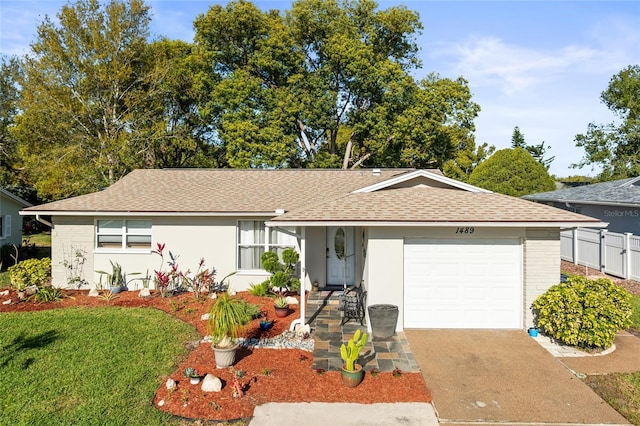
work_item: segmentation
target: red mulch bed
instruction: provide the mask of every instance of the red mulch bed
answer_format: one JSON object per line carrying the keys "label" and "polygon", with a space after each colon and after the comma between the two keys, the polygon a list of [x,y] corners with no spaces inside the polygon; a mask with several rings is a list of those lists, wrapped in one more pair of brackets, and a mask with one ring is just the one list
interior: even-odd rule
{"label": "red mulch bed", "polygon": [[[278,350],[272,349],[239,349],[234,367],[230,369],[216,369],[213,351],[208,343],[197,345],[169,377],[162,377],[162,382],[153,401],[158,409],[186,418],[224,421],[251,418],[255,406],[270,402],[349,402],[358,403],[399,402],[431,402],[431,396],[421,373],[403,373],[396,378],[392,373],[367,374],[363,382],[356,388],[348,388],[341,382],[340,372],[317,372],[312,368],[313,353],[295,349]],[[160,309],[194,326],[202,336],[206,335],[206,321],[201,320],[202,314],[208,312],[213,300],[197,301],[189,293],[168,298],[154,296],[144,299],[139,297],[136,291],[123,292],[111,301],[88,296],[88,291],[77,291],[65,290],[67,297],[58,302],[40,304],[29,301],[0,306],[0,312],[57,309],[78,306],[90,307],[101,306],[144,307]],[[251,322],[246,329],[247,336],[275,336],[288,329],[292,321],[299,317],[299,305],[293,305],[287,318],[276,318],[272,300],[253,296],[243,291],[239,296],[259,305],[268,318],[275,320],[273,327],[267,332],[260,330],[258,319]],[[218,393],[203,393],[199,385],[191,385],[181,372],[188,366],[195,368],[199,375],[211,373],[223,380],[223,390]],[[234,372],[239,370],[247,373],[241,380],[245,393],[243,397],[234,397],[232,390]],[[171,392],[166,389],[165,382],[170,377],[177,382],[177,388]],[[12,290],[10,295],[0,297],[0,303],[10,298],[16,301],[16,295]],[[164,401],[162,406],[157,405],[160,401]]]}
{"label": "red mulch bed", "polygon": [[625,288],[632,293],[640,296],[640,282],[633,280],[627,280],[605,274],[599,270],[590,268],[580,265],[578,265],[562,260],[561,267],[562,272],[567,273],[584,276],[591,278],[598,278],[602,277],[607,278],[620,286]]}

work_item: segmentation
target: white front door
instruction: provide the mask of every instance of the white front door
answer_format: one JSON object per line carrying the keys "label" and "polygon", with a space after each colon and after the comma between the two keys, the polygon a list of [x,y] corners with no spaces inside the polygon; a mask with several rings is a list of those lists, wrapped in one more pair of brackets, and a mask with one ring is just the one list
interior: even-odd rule
{"label": "white front door", "polygon": [[327,285],[344,285],[349,286],[354,285],[355,255],[354,232],[354,227],[327,227],[327,240],[326,244],[327,258]]}

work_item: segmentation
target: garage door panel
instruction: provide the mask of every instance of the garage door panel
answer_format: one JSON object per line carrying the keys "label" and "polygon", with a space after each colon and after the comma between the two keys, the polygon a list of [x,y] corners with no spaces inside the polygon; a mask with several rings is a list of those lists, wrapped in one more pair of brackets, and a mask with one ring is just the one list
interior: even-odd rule
{"label": "garage door panel", "polygon": [[522,318],[521,298],[522,292],[522,255],[520,241],[516,239],[497,240],[493,239],[477,240],[418,240],[408,241],[405,245],[405,328],[520,328]]}

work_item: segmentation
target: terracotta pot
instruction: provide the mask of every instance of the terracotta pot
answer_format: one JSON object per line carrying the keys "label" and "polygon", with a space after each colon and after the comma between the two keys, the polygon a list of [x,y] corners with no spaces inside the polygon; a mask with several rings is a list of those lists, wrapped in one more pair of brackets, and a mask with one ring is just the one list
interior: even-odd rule
{"label": "terracotta pot", "polygon": [[234,344],[234,345],[230,347],[220,348],[213,346],[214,354],[217,368],[226,368],[230,367],[234,364],[235,360],[236,351],[238,347],[238,344]]}
{"label": "terracotta pot", "polygon": [[343,364],[341,375],[343,383],[349,387],[355,388],[361,383],[364,377],[365,372],[360,364],[355,364],[355,370],[351,371],[347,370]]}
{"label": "terracotta pot", "polygon": [[280,307],[275,307],[275,313],[277,317],[282,318],[286,317],[288,315],[289,311],[288,305],[287,307],[279,308]]}

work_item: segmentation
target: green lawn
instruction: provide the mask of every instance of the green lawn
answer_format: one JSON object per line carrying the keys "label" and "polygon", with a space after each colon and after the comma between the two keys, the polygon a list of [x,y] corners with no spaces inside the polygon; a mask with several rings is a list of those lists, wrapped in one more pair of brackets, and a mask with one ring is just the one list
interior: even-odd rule
{"label": "green lawn", "polygon": [[32,234],[27,236],[23,236],[23,241],[28,241],[28,242],[36,245],[36,247],[51,247],[51,233],[40,233],[38,234]]}
{"label": "green lawn", "polygon": [[190,326],[160,311],[151,309],[105,308],[82,309],[78,308],[22,313],[0,313],[0,424],[21,425],[79,424],[86,425],[149,425],[178,424],[175,420],[155,409],[152,404],[153,397],[164,376],[170,374],[186,353],[185,342],[199,338],[197,332]]}
{"label": "green lawn", "polygon": [[619,412],[634,425],[640,425],[640,372],[626,374],[613,374],[593,376],[588,376],[586,381],[594,390],[599,395],[610,405]]}
{"label": "green lawn", "polygon": [[640,296],[633,294],[632,293],[632,297],[631,301],[633,308],[633,312],[631,318],[632,323],[630,328],[640,331]]}

